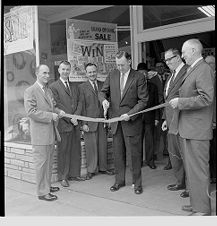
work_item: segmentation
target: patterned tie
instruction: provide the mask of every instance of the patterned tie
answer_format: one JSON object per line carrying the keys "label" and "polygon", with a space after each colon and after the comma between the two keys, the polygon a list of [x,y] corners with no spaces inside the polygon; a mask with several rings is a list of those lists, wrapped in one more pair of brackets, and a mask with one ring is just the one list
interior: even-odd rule
{"label": "patterned tie", "polygon": [[70,89],[68,85],[67,81],[65,81],[65,84],[67,92],[70,94]]}
{"label": "patterned tie", "polygon": [[96,81],[93,82],[94,89],[96,94],[98,94],[98,89],[97,88]]}
{"label": "patterned tie", "polygon": [[171,77],[168,90],[170,90],[173,84],[175,79],[174,74],[175,76],[176,71],[174,70]]}
{"label": "patterned tie", "polygon": [[124,87],[124,82],[125,74],[121,73],[120,82],[120,86],[121,96],[122,98]]}

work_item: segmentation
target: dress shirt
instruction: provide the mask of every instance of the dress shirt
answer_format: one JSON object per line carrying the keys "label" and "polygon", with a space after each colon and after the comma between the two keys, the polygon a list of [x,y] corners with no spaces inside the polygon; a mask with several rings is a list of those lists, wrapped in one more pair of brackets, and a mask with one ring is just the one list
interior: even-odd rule
{"label": "dress shirt", "polygon": [[[70,90],[69,85],[68,78],[67,80],[63,80],[60,76],[60,79],[66,88],[67,90],[69,88]],[[67,88],[65,82],[67,82],[68,87]]]}
{"label": "dress shirt", "polygon": [[[124,72],[124,77],[123,90],[126,84],[126,82],[130,72],[130,68],[125,74]],[[120,82],[121,84],[121,80],[122,72],[120,78]]]}
{"label": "dress shirt", "polygon": [[[97,92],[98,90],[97,80],[94,81],[90,80],[89,81],[95,91]],[[95,90],[93,82],[94,84],[95,82],[95,84],[97,88],[97,90]]]}
{"label": "dress shirt", "polygon": [[37,81],[37,82],[39,86],[42,90],[45,94],[44,86],[45,88],[45,86],[40,83]]}

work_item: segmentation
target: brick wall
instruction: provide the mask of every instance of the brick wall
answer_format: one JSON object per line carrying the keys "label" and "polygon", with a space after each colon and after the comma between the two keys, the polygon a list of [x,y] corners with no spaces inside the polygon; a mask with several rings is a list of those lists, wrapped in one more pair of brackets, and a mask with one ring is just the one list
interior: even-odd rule
{"label": "brick wall", "polygon": [[[35,173],[34,162],[32,146],[31,145],[14,143],[10,142],[5,142],[4,144],[5,156],[5,176],[6,176],[33,183],[35,183]],[[82,140],[81,144],[82,148],[81,155],[81,175],[85,175],[86,173],[86,155],[84,143]],[[108,140],[108,165],[109,169],[114,168],[114,164],[112,148],[112,141],[109,137]],[[58,181],[57,174],[57,149],[56,147],[54,154],[53,166],[52,173],[52,177],[51,181],[54,182]]]}

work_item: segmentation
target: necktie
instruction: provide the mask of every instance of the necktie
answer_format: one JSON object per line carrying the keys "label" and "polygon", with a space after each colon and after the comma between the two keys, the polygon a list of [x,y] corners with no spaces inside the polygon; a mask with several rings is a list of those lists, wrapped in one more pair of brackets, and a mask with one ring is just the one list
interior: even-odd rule
{"label": "necktie", "polygon": [[123,93],[124,87],[124,80],[125,76],[124,78],[125,74],[121,74],[120,80],[120,84],[121,98]]}
{"label": "necktie", "polygon": [[175,70],[174,70],[171,77],[168,90],[171,88],[174,82],[174,78],[176,77],[174,77],[175,73]]}
{"label": "necktie", "polygon": [[98,91],[97,86],[95,80],[93,83],[94,89],[96,94],[98,94]]}
{"label": "necktie", "polygon": [[70,93],[70,89],[68,85],[67,81],[65,81],[65,84],[67,92]]}

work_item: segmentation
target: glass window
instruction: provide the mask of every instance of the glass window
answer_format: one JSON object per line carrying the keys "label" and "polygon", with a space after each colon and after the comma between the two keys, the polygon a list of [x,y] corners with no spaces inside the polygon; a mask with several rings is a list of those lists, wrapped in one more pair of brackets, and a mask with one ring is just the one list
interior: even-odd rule
{"label": "glass window", "polygon": [[200,5],[158,5],[160,6],[154,5],[150,5],[148,6],[143,6],[143,29],[147,29],[165,25],[181,22],[194,20],[198,19],[205,18],[208,16],[202,12],[197,8],[202,6]]}

